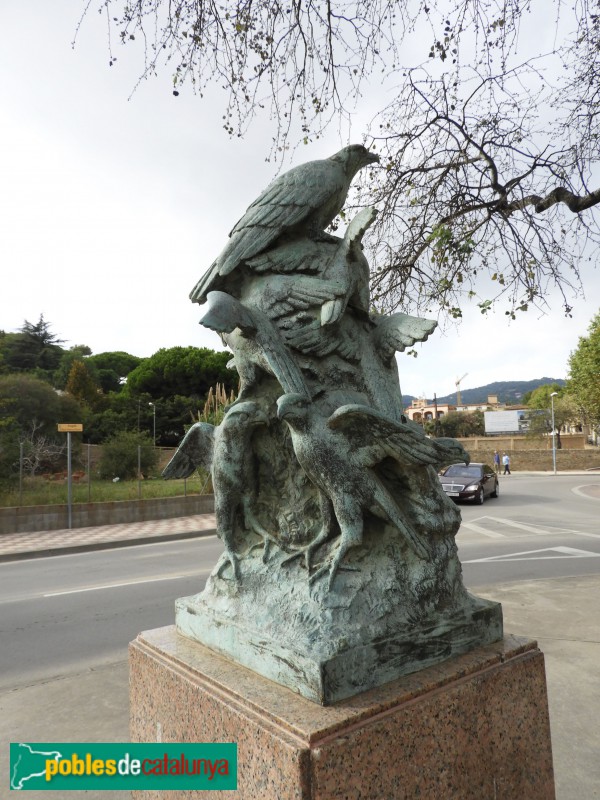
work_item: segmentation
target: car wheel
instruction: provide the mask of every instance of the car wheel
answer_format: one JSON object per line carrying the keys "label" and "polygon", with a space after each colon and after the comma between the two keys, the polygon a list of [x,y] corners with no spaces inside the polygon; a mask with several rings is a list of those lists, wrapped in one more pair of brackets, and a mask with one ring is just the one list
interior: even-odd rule
{"label": "car wheel", "polygon": [[496,481],[495,488],[493,492],[492,492],[490,496],[493,498],[497,498],[499,494],[499,483],[500,482]]}
{"label": "car wheel", "polygon": [[476,504],[481,505],[484,503],[484,492],[483,487],[480,487],[480,488],[475,500]]}

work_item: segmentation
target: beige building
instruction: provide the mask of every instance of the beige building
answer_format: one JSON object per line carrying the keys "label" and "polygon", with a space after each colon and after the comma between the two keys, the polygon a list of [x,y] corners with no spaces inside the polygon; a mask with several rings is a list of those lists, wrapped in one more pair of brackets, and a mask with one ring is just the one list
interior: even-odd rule
{"label": "beige building", "polygon": [[493,411],[502,410],[506,408],[505,404],[499,402],[497,395],[488,395],[487,403],[473,404],[463,404],[458,406],[446,403],[433,403],[428,401],[424,398],[417,398],[413,400],[411,406],[405,409],[405,413],[411,420],[420,424],[427,421],[435,419],[437,410],[437,419],[441,418],[452,411],[464,412],[483,411]]}

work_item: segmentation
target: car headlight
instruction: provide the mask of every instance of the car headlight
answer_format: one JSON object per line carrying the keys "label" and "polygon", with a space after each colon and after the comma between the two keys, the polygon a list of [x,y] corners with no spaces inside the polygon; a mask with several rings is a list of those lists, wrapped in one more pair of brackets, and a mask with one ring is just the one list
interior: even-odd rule
{"label": "car headlight", "polygon": [[465,487],[465,491],[477,491],[479,487],[479,485],[477,484],[472,484],[470,485]]}

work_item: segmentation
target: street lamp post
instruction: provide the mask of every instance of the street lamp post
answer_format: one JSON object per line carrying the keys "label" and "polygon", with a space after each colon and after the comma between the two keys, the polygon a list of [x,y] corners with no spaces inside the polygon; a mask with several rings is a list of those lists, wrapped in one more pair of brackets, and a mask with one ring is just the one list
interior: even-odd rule
{"label": "street lamp post", "polygon": [[155,403],[151,402],[148,402],[149,406],[152,406],[153,410],[153,443],[155,447],[156,445],[156,408]]}
{"label": "street lamp post", "polygon": [[558,392],[554,392],[550,394],[551,404],[551,413],[552,435],[552,444],[553,466],[553,474],[556,475],[557,473],[556,460],[556,434],[555,427],[554,404],[554,397],[558,395]]}

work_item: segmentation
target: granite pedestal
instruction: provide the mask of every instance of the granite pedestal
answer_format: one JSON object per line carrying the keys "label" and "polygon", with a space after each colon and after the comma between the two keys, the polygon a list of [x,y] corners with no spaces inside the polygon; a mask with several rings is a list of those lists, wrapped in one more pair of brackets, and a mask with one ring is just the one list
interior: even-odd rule
{"label": "granite pedestal", "polygon": [[[239,800],[410,800],[418,797],[439,800],[551,800],[555,797],[544,663],[543,655],[534,641],[512,636],[324,708],[178,634],[173,626],[142,633],[130,646],[131,739],[135,742],[190,742],[233,741],[238,743],[238,790],[234,792],[185,792],[185,800],[233,797]],[[133,792],[138,800],[181,800],[177,792]]]}

